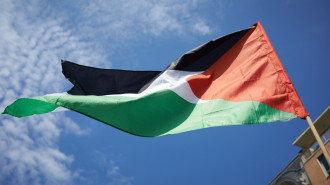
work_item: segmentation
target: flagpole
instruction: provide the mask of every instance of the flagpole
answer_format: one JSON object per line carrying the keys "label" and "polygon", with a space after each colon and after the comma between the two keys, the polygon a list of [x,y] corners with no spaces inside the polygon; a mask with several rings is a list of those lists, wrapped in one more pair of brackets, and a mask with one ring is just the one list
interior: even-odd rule
{"label": "flagpole", "polygon": [[306,119],[316,139],[328,163],[330,166],[330,159],[329,154],[318,133],[310,117],[308,116],[307,115]]}

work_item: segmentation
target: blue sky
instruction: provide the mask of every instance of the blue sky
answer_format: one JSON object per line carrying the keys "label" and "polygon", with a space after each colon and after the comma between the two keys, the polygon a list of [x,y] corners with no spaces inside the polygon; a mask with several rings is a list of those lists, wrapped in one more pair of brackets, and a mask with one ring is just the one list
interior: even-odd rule
{"label": "blue sky", "polygon": [[[62,0],[52,1],[39,1],[1,0],[0,5],[0,110],[18,98],[36,96],[68,90],[72,86],[61,73],[60,58],[95,67],[137,70],[162,70],[170,63],[184,53],[210,40],[235,31],[249,27],[257,21],[261,22],[313,121],[330,103],[329,71],[330,31],[330,1],[294,0],[265,1],[259,0],[246,1],[228,0],[210,1],[206,0],[154,1],[141,0],[123,1],[79,1],[70,2]],[[301,149],[291,144],[307,127],[305,120],[297,119],[289,121],[246,126],[216,127],[156,138],[144,138],[130,135],[73,112],[65,111],[17,119],[6,115],[0,117],[0,184],[98,184],[121,185],[216,184],[268,184]]]}

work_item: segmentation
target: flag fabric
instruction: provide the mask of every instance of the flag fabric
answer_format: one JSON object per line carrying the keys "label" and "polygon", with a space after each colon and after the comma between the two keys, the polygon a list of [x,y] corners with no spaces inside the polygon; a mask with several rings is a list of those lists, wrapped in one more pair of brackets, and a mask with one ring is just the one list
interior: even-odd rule
{"label": "flag fabric", "polygon": [[93,68],[76,64],[66,61],[62,61],[63,75],[73,83],[74,87],[66,93],[19,99],[5,109],[4,113],[19,117],[50,112],[59,107],[63,107],[77,112],[134,135],[151,137],[179,133],[209,127],[231,125],[242,125],[263,123],[287,120],[295,118],[305,118],[308,114],[263,28],[259,22],[250,28],[235,32],[211,41],[188,52],[173,62],[164,71],[131,71]]}
{"label": "flag fabric", "polygon": [[101,69],[85,66],[80,65],[67,61],[62,61],[62,71],[64,75],[74,86],[73,88],[68,91],[69,94],[74,95],[106,95],[115,94],[134,93],[138,93],[143,86],[157,76],[162,71],[131,71],[123,70],[105,69]]}

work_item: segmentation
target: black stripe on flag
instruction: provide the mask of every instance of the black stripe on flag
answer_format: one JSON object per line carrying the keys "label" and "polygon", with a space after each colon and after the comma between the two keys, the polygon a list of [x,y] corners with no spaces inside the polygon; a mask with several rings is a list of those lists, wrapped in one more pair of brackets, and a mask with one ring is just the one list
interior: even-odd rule
{"label": "black stripe on flag", "polygon": [[[64,75],[74,86],[68,93],[74,95],[108,95],[113,94],[136,93],[142,92],[144,90],[163,72],[159,71],[134,71],[110,69],[103,69],[85,66],[62,60],[62,71]],[[236,32],[232,33],[211,41],[196,48],[188,52],[170,64],[165,70],[175,70],[195,72],[196,71],[204,71],[207,69],[220,58],[242,38],[251,28],[249,28]]]}
{"label": "black stripe on flag", "polygon": [[123,70],[107,69],[103,69],[85,66],[62,60],[62,71],[64,75],[74,86],[68,93],[74,95],[105,95],[114,94],[133,93],[137,93],[143,86],[160,73],[160,71],[131,71]]}
{"label": "black stripe on flag", "polygon": [[194,71],[204,71],[207,69],[220,58],[242,38],[251,28],[250,28],[232,33],[210,41],[209,42],[194,49],[188,52],[170,64],[170,65],[167,69],[171,70]]}

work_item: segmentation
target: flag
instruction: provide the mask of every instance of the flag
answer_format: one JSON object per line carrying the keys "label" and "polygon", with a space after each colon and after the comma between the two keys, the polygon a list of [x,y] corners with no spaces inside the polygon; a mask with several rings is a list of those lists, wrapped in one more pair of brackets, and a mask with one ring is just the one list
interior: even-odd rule
{"label": "flag", "polygon": [[62,61],[63,75],[73,83],[74,87],[66,93],[19,99],[5,109],[4,113],[19,117],[50,112],[59,107],[63,107],[77,112],[134,135],[151,137],[179,133],[209,127],[231,125],[242,125],[263,123],[287,120],[295,118],[304,118],[308,115],[293,85],[266,34],[259,22],[249,28],[229,34],[211,41],[188,52],[173,62],[164,71],[131,71],[93,68],[76,64],[66,61]]}

